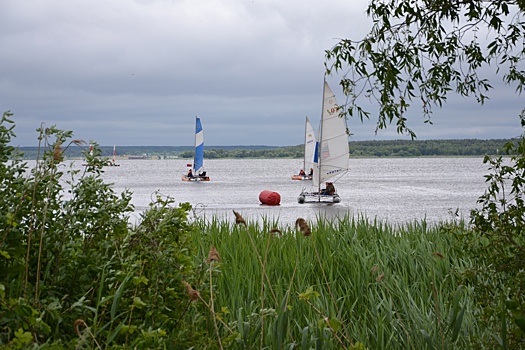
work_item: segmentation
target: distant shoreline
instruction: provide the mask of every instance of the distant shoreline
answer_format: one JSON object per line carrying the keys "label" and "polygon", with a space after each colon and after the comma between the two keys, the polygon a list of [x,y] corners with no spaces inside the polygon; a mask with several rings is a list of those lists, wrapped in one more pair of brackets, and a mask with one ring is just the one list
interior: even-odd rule
{"label": "distant shoreline", "polygon": [[[509,142],[516,142],[516,139],[500,139],[486,140],[464,139],[452,140],[401,140],[379,141],[349,141],[350,158],[415,157],[481,157],[487,155],[504,155],[504,145]],[[276,146],[205,146],[205,159],[252,159],[256,158],[265,159],[285,158],[294,159],[303,158],[304,150],[304,145],[282,147]],[[116,146],[117,159],[193,159],[193,146]],[[64,156],[69,159],[83,159],[89,150],[88,146],[71,146],[66,149]],[[23,159],[34,159],[41,158],[42,150],[39,151],[38,147],[18,147],[19,151],[23,153]],[[113,157],[113,146],[98,146],[101,157],[108,158]]]}

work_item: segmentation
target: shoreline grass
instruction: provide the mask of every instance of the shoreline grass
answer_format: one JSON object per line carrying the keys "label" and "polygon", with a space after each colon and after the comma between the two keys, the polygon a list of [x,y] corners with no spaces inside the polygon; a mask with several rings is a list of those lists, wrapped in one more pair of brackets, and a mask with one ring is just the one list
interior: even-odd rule
{"label": "shoreline grass", "polygon": [[479,337],[474,317],[475,307],[469,298],[469,289],[462,284],[462,271],[471,266],[471,261],[462,257],[462,250],[454,238],[453,230],[465,230],[463,222],[445,223],[428,227],[424,221],[397,227],[377,220],[369,221],[363,217],[345,217],[331,221],[320,218],[310,224],[312,236],[304,236],[297,227],[275,227],[276,222],[259,224],[248,222],[246,226],[215,220],[198,222],[199,231],[195,237],[198,260],[203,261],[213,246],[222,259],[211,267],[213,273],[201,281],[200,290],[210,290],[208,297],[213,300],[214,312],[228,327],[221,327],[222,337],[244,348],[257,343],[264,347],[296,346],[302,349],[314,348],[320,344],[327,349],[333,348],[404,349],[416,349],[425,344],[430,348],[469,348],[471,336]]}

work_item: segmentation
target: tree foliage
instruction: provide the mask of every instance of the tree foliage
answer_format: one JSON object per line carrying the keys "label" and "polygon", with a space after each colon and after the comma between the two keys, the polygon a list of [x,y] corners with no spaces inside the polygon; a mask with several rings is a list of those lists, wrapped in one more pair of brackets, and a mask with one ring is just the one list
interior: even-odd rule
{"label": "tree foliage", "polygon": [[523,0],[477,0],[447,1],[425,0],[372,0],[365,13],[374,21],[369,33],[361,40],[343,39],[331,49],[326,51],[328,73],[334,71],[343,73],[341,84],[349,100],[342,113],[347,116],[357,116],[362,120],[370,117],[370,111],[363,107],[366,99],[379,106],[376,132],[395,122],[398,133],[406,133],[415,138],[415,133],[409,128],[406,113],[412,103],[419,103],[426,123],[430,123],[433,106],[441,107],[445,103],[450,92],[454,91],[462,96],[474,96],[480,104],[488,98],[488,92],[492,87],[491,82],[481,74],[494,69],[504,82],[515,86],[517,93],[521,93],[525,85],[524,59],[525,55],[525,24],[523,17],[525,6]]}

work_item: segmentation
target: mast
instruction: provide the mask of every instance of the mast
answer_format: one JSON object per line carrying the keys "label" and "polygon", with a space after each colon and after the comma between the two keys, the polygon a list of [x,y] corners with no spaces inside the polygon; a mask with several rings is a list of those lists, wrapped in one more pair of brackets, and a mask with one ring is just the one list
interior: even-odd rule
{"label": "mast", "polygon": [[306,174],[307,172],[306,166],[307,148],[307,137],[308,121],[308,117],[306,117],[305,124],[304,143],[304,150],[303,165],[302,169],[303,169]]}
{"label": "mast", "polygon": [[197,149],[197,134],[198,118],[196,115],[195,120],[195,126],[194,145],[194,157],[192,166],[193,170],[193,175],[196,176],[196,170],[195,165],[196,159],[197,153],[196,155]]}
{"label": "mast", "polygon": [[318,200],[320,203],[321,199],[321,171],[322,161],[323,137],[323,127],[324,117],[325,101],[325,97],[326,79],[324,75],[323,80],[323,86],[322,101],[321,118],[321,122],[319,130],[319,137],[318,135],[319,141],[317,150],[318,154],[318,169],[317,173],[318,179]]}

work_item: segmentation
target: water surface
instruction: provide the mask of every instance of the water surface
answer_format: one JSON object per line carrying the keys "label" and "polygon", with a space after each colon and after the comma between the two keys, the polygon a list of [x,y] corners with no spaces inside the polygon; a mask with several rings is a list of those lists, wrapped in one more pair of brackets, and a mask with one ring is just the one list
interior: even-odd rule
{"label": "water surface", "polygon": [[[120,160],[121,167],[107,167],[104,176],[107,182],[113,183],[117,193],[127,188],[133,192],[133,202],[138,213],[147,208],[156,191],[164,195],[173,197],[178,203],[185,202],[192,204],[197,215],[209,218],[213,215],[229,220],[234,220],[232,209],[240,212],[245,219],[260,221],[264,219],[277,220],[283,225],[292,225],[299,216],[312,221],[320,216],[331,218],[346,215],[365,215],[370,219],[376,218],[399,224],[425,218],[430,223],[451,219],[454,211],[467,218],[470,212],[476,205],[476,200],[485,190],[484,176],[487,167],[480,158],[366,158],[350,160],[350,171],[334,183],[342,199],[339,204],[298,203],[297,198],[302,189],[311,187],[311,181],[291,181],[291,175],[299,172],[302,161],[297,159],[225,159],[205,161],[205,169],[211,178],[211,182],[181,182],[181,176],[186,173],[188,160]],[[262,205],[259,201],[259,195],[263,189],[278,192],[281,197],[281,204],[277,206]]]}

